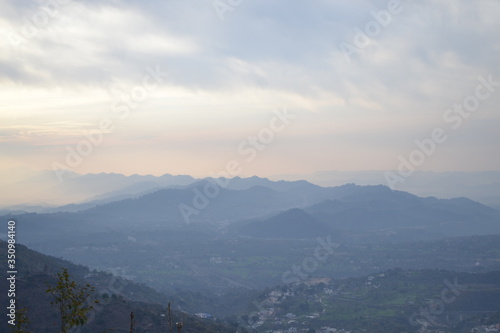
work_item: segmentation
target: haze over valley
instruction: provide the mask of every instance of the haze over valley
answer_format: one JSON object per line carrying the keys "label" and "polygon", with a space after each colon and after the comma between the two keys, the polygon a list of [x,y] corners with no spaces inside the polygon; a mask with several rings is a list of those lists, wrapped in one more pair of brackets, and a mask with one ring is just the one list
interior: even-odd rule
{"label": "haze over valley", "polygon": [[325,0],[309,1],[275,0],[134,1],[130,0],[0,0],[0,266],[3,270],[0,333],[178,332],[265,333],[464,333],[500,332],[500,4],[499,0],[386,0]]}

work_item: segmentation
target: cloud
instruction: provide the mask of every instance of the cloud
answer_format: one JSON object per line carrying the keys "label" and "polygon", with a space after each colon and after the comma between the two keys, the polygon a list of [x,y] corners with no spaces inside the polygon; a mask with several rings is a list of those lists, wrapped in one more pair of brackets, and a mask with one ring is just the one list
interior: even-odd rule
{"label": "cloud", "polygon": [[[61,7],[58,12],[38,34],[27,42],[18,53],[12,52],[2,67],[12,68],[4,73],[12,79],[34,84],[102,84],[112,77],[134,80],[148,64],[159,64],[170,69],[173,83],[192,89],[229,89],[247,76],[236,63],[261,70],[255,79],[244,81],[246,85],[311,93],[311,87],[345,92],[352,83],[363,87],[365,80],[380,81],[389,88],[396,89],[406,82],[403,78],[394,78],[393,73],[413,73],[407,63],[420,65],[420,76],[430,75],[434,69],[446,68],[447,60],[454,57],[457,66],[448,70],[470,66],[486,67],[495,64],[494,51],[498,48],[499,38],[494,34],[499,24],[495,20],[499,6],[492,1],[482,1],[482,5],[470,4],[464,1],[429,5],[426,1],[415,4],[405,4],[403,12],[395,17],[367,49],[362,50],[351,65],[346,64],[339,49],[339,44],[344,41],[351,44],[357,28],[362,28],[373,18],[369,12],[385,9],[386,3],[379,7],[364,1],[336,4],[326,1],[311,4],[298,1],[280,1],[269,2],[244,2],[227,14],[227,20],[220,21],[209,1],[179,2],[151,1],[142,6],[132,2],[94,2],[72,1]],[[41,9],[32,6],[17,8],[27,17]],[[22,21],[11,18],[8,23],[22,32]]]}
{"label": "cloud", "polygon": [[[347,61],[340,43],[354,44],[356,35],[376,20],[373,13],[387,9],[387,2],[322,0],[313,2],[293,0],[256,1],[244,0],[220,19],[211,1],[88,1],[67,0],[52,13],[44,11],[47,1],[1,1],[0,29],[5,34],[0,43],[0,86],[11,95],[0,109],[0,119],[12,121],[12,125],[0,127],[3,142],[28,140],[15,133],[26,132],[32,143],[57,145],[80,135],[82,130],[95,127],[101,118],[114,116],[109,109],[119,93],[128,92],[142,82],[148,66],[156,66],[169,73],[168,78],[124,121],[115,120],[118,129],[107,142],[126,142],[126,133],[150,143],[164,129],[192,129],[189,146],[193,154],[206,149],[197,131],[206,126],[213,137],[213,147],[228,138],[216,135],[229,127],[246,129],[267,111],[283,105],[313,113],[314,123],[305,121],[295,129],[304,150],[319,149],[327,157],[332,149],[338,152],[337,140],[355,140],[357,146],[373,147],[373,141],[378,143],[380,157],[370,169],[391,165],[385,160],[393,152],[396,158],[401,152],[387,143],[412,139],[404,135],[405,129],[412,129],[411,135],[422,134],[441,124],[443,111],[472,92],[480,75],[499,77],[500,25],[500,4],[494,0],[471,2],[464,0],[402,2],[402,12],[393,15],[387,25]],[[498,94],[488,101],[474,117],[497,119]],[[316,136],[318,132],[328,137],[323,146]],[[36,34],[26,35],[29,25],[36,25]],[[19,46],[12,44],[16,36],[23,38]],[[361,131],[371,129],[377,134],[369,135]],[[21,113],[24,117],[12,118]],[[237,134],[230,139],[237,141]]]}

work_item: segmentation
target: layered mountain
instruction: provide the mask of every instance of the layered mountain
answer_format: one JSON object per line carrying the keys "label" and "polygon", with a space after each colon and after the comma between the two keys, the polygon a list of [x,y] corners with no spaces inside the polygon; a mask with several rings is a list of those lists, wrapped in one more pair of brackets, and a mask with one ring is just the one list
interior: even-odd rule
{"label": "layered mountain", "polygon": [[96,205],[140,195],[157,189],[173,186],[186,186],[196,181],[192,176],[166,174],[161,176],[145,175],[126,175],[111,173],[87,174],[79,174],[68,170],[56,172],[51,170],[37,171],[26,168],[14,168],[0,171],[0,184],[3,190],[0,196],[0,208],[5,212],[37,212],[76,211],[92,207]]}
{"label": "layered mountain", "polygon": [[[376,271],[396,265],[414,267],[460,267],[466,270],[496,266],[498,255],[485,248],[475,252],[473,257],[465,256],[474,242],[468,242],[469,248],[461,249],[459,262],[442,259],[436,252],[428,253],[428,245],[401,250],[408,241],[440,240],[448,237],[480,235],[500,235],[500,212],[466,198],[448,199],[424,198],[400,191],[394,191],[384,186],[359,186],[352,184],[335,187],[321,187],[305,182],[275,182],[258,178],[238,178],[230,181],[209,179],[182,186],[161,189],[138,196],[102,204],[75,212],[13,214],[0,217],[1,221],[16,220],[16,240],[41,252],[60,257],[146,284],[171,295],[178,291],[207,292],[223,297],[233,290],[249,290],[278,283],[284,273],[313,255],[318,244],[343,244],[314,273],[320,276],[327,273],[341,277]],[[371,246],[380,248],[379,256],[371,257]],[[223,187],[213,185],[220,183]]]}
{"label": "layered mountain", "polygon": [[330,232],[329,228],[326,224],[321,222],[303,210],[295,208],[284,212],[265,220],[251,222],[243,225],[239,230],[242,235],[255,237],[275,239],[285,238],[290,239],[295,239],[314,238],[322,236]]}
{"label": "layered mountain", "polygon": [[[273,182],[257,178],[239,179],[232,180],[229,184],[240,189],[229,189],[218,186],[214,180],[204,180],[185,187],[163,189],[137,197],[107,203],[77,212],[65,212],[38,214],[5,215],[4,219],[15,218],[19,219],[20,238],[27,243],[60,237],[65,234],[84,233],[98,234],[116,229],[149,231],[168,229],[180,231],[217,233],[235,231],[241,235],[265,237],[311,237],[329,232],[334,234],[349,233],[395,233],[411,233],[413,240],[473,235],[500,234],[500,212],[466,198],[449,199],[421,198],[406,192],[392,190],[384,186],[359,186],[351,184],[337,187],[321,187],[305,182]],[[241,224],[245,226],[224,229],[229,226]]]}

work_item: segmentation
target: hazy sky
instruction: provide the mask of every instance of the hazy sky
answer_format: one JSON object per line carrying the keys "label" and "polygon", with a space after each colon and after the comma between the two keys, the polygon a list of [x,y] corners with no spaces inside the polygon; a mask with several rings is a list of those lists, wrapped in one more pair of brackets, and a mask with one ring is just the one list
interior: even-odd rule
{"label": "hazy sky", "polygon": [[24,1],[0,1],[0,148],[1,168],[28,166],[35,169],[70,168],[79,173],[101,172],[208,175],[226,169],[228,163],[241,175],[260,175],[311,173],[318,170],[397,170],[403,157],[420,170],[461,171],[500,170],[500,0],[391,1],[283,0],[204,0],[96,1],[62,0]]}

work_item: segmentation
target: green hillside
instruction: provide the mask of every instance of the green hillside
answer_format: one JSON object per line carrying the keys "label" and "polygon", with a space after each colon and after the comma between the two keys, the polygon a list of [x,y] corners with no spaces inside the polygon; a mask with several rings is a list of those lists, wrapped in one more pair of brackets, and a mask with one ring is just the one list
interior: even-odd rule
{"label": "green hillside", "polygon": [[[96,296],[100,303],[95,305],[94,310],[90,313],[88,324],[81,328],[81,333],[109,332],[128,332],[130,327],[130,313],[134,311],[136,332],[153,332],[166,331],[167,327],[166,304],[171,300],[153,289],[103,272],[91,271],[87,268],[64,260],[52,257],[33,251],[22,245],[16,244],[16,267],[17,271],[16,284],[17,313],[22,308],[26,308],[30,323],[28,327],[30,332],[43,333],[53,333],[58,331],[58,311],[50,305],[51,298],[46,292],[48,286],[54,286],[57,282],[57,275],[63,268],[67,268],[71,278],[81,285],[90,284],[96,288]],[[185,324],[182,332],[230,332],[234,331],[214,320],[200,319],[175,309],[172,313],[172,322],[181,321]],[[12,328],[3,320],[0,328],[0,332],[10,332]],[[8,280],[0,279],[0,290],[9,290]],[[6,260],[2,260],[2,271],[7,272]],[[6,309],[9,299],[2,300],[2,307]],[[0,241],[0,248],[6,249],[7,245],[5,241]],[[172,307],[176,307],[175,302]]]}
{"label": "green hillside", "polygon": [[253,301],[239,319],[259,332],[296,329],[300,332],[314,331],[327,327],[355,332],[385,333],[390,332],[437,332],[466,332],[466,330],[457,331],[461,327],[469,327],[482,321],[472,319],[479,315],[483,319],[500,311],[500,271],[478,274],[464,273],[436,270],[410,270],[395,269],[364,277],[337,280],[329,279],[310,279],[302,283],[270,288]]}

